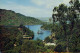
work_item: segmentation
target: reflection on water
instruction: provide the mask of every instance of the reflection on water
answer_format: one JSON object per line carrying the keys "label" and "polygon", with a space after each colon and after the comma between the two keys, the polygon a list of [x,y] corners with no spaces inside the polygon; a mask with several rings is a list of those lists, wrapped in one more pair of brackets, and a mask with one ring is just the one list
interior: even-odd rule
{"label": "reflection on water", "polygon": [[[47,36],[51,35],[51,31],[47,30],[44,30],[40,29],[41,25],[26,25],[26,27],[27,27],[34,32],[34,39],[33,40],[39,39],[44,40]],[[39,31],[42,31],[44,33],[40,34],[36,33]]]}

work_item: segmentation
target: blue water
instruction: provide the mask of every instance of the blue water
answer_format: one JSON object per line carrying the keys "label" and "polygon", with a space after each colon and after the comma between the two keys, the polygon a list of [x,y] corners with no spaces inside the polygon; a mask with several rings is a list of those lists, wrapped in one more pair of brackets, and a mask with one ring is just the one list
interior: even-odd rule
{"label": "blue water", "polygon": [[[27,27],[34,32],[34,36],[33,40],[35,40],[39,39],[44,40],[47,36],[51,35],[51,31],[47,30],[43,30],[39,28],[43,25],[26,25],[26,27]],[[42,34],[37,34],[38,30],[42,31],[44,33]]]}

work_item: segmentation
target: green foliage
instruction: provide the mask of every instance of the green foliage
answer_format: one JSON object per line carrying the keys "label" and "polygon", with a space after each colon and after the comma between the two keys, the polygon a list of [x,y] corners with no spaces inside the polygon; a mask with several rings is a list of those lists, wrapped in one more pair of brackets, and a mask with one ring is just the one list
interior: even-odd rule
{"label": "green foliage", "polygon": [[37,52],[45,52],[46,50],[44,47],[44,45],[41,40],[33,41],[35,40],[25,40],[22,46],[22,51],[30,52],[34,52],[32,53]]}
{"label": "green foliage", "polygon": [[[1,51],[5,51],[7,53],[17,53],[22,52],[20,51],[23,43],[23,34],[26,33],[31,37],[34,37],[34,33],[30,30],[24,26],[22,25],[18,26],[20,27],[16,26],[0,26],[0,32],[1,30],[0,37],[0,49]],[[21,30],[17,29],[19,28],[23,29]]]}
{"label": "green foliage", "polygon": [[23,35],[27,35],[27,37],[34,37],[34,35],[33,31],[32,31],[28,28],[24,26],[22,24],[17,28],[21,28],[22,30]]}
{"label": "green foliage", "polygon": [[44,47],[48,50],[45,52],[51,52],[52,51],[53,52],[55,47],[51,45],[52,46],[46,46]]}
{"label": "green foliage", "polygon": [[53,26],[53,24],[43,24],[41,27],[42,29],[47,30],[51,30]]}
{"label": "green foliage", "polygon": [[[6,50],[4,51],[9,50],[10,50],[14,48],[14,45],[16,42],[17,46],[22,45],[20,44],[22,41],[22,32],[21,34],[20,32],[16,26],[0,26],[1,30],[0,28],[1,31],[0,36],[0,50],[3,50],[1,51]],[[17,37],[20,36],[21,38]],[[21,42],[20,42],[20,41],[21,41]]]}
{"label": "green foliage", "polygon": [[54,51],[59,52],[64,52],[62,50],[62,46],[61,45],[57,45],[54,49]]}
{"label": "green foliage", "polygon": [[2,15],[4,16],[1,16],[1,20],[0,25],[17,25],[18,26],[22,23],[25,25],[29,25],[38,24],[42,24],[43,22],[33,17],[25,16],[19,13],[15,13],[15,12],[10,10],[0,9],[0,15]]}
{"label": "green foliage", "polygon": [[[57,45],[55,49],[53,49],[59,52],[65,51],[70,52],[68,51],[73,52],[80,52],[79,47],[78,43],[79,45],[80,43],[80,36],[79,38],[80,33],[80,29],[77,27],[80,27],[80,22],[79,24],[80,18],[80,9],[79,11],[80,7],[79,9],[80,5],[79,7],[80,3],[79,0],[72,0],[69,2],[71,6],[68,7],[64,4],[60,4],[57,8],[56,6],[53,10],[53,16],[52,14],[53,20],[53,25],[52,32],[55,32],[56,34],[55,38],[58,40],[57,43]],[[58,22],[60,23],[56,25],[57,22]],[[55,13],[56,12],[58,13]]]}
{"label": "green foliage", "polygon": [[50,42],[52,43],[53,41],[52,37],[50,40],[50,37],[46,37],[44,41],[47,43]]}

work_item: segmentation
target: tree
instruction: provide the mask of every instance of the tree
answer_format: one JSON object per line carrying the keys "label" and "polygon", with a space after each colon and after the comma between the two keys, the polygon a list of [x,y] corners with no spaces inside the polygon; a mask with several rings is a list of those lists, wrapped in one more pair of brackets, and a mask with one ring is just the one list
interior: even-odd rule
{"label": "tree", "polygon": [[62,46],[61,45],[57,45],[54,49],[54,51],[59,52],[64,52],[62,50]]}
{"label": "tree", "polygon": [[[59,7],[55,7],[53,10],[53,19],[54,21],[52,22],[55,22],[59,21],[60,25],[61,24],[64,31],[65,38],[66,37],[67,37],[66,31],[67,27],[67,20],[68,20],[66,16],[67,16],[67,6],[64,4],[60,4]],[[66,40],[67,42],[67,49],[68,47],[68,40]],[[55,13],[56,12],[58,13]],[[59,33],[59,35],[60,35],[60,34]],[[66,39],[67,39],[68,38],[66,38]]]}
{"label": "tree", "polygon": [[[77,38],[77,36],[79,36],[79,31],[77,26],[79,26],[79,22],[80,20],[79,20],[80,10],[79,9],[80,9],[80,3],[79,3],[79,0],[71,0],[69,3],[70,3],[71,6],[68,7],[65,5],[64,4],[61,4],[58,7],[56,7],[53,9],[53,15],[52,16],[53,17],[53,23],[55,25],[56,22],[59,22],[59,24],[61,24],[58,26],[60,28],[60,25],[62,26],[62,29],[60,29],[58,32],[55,33],[57,34],[57,37],[61,35],[64,35],[63,38],[62,38],[63,40],[66,40],[67,43],[66,43],[66,48],[67,50],[66,51],[69,52],[70,49],[72,49],[69,46],[72,45],[72,44],[70,44],[71,42],[72,41],[73,44],[73,39],[75,37]],[[74,41],[75,43],[74,43],[75,47],[78,47],[76,45],[78,45],[80,43],[78,42],[79,40],[76,40]],[[59,40],[61,40],[61,37],[59,37]],[[76,34],[76,30],[78,34]],[[76,49],[74,49],[73,51],[75,50],[76,51]],[[60,33],[60,31],[63,31]],[[63,39],[66,38],[66,39]],[[75,29],[77,29],[75,30]],[[64,37],[64,36],[66,36]],[[79,37],[78,38],[79,39]],[[78,43],[76,44],[76,43]],[[54,28],[55,29],[55,28]],[[69,49],[70,48],[70,49]]]}
{"label": "tree", "polygon": [[29,53],[30,52],[34,53],[37,52],[43,52],[47,50],[44,48],[44,45],[42,41],[38,39],[37,41],[31,40],[25,40],[22,46],[22,51],[25,51]]}
{"label": "tree", "polygon": [[50,42],[54,41],[52,40],[48,37],[46,37],[45,40],[46,43]]}

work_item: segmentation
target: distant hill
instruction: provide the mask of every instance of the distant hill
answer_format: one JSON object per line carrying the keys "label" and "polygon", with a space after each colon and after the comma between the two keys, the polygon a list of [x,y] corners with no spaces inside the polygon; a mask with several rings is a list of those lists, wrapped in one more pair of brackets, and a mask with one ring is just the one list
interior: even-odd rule
{"label": "distant hill", "polygon": [[10,10],[0,9],[0,25],[21,25],[19,24],[29,25],[42,24],[43,22],[38,19],[37,19],[33,17],[25,16],[19,13],[15,13],[14,11]]}
{"label": "distant hill", "polygon": [[38,18],[38,19],[45,22],[49,22],[49,20],[50,18],[52,22],[52,17],[42,17]]}

